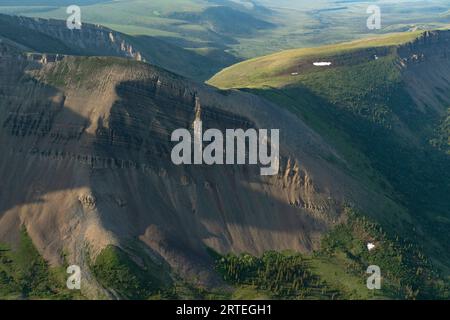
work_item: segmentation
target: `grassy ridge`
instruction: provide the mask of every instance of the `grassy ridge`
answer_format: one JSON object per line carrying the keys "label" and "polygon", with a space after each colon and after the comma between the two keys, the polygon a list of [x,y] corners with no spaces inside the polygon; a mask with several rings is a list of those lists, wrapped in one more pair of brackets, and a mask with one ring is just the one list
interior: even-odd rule
{"label": "grassy ridge", "polygon": [[312,59],[319,61],[341,54],[353,52],[364,49],[382,47],[390,47],[406,43],[414,40],[422,33],[418,31],[415,32],[391,34],[344,43],[313,48],[297,49],[288,50],[273,54],[244,61],[223,70],[210,79],[208,83],[219,88],[225,89],[236,88],[260,88],[265,86],[278,88],[296,83],[302,80],[297,78],[286,72],[298,63],[302,61],[308,61]]}

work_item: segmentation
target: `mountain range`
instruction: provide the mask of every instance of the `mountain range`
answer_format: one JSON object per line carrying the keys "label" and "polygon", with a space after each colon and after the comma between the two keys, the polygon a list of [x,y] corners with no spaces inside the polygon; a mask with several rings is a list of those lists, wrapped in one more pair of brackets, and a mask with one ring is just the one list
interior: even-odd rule
{"label": "mountain range", "polygon": [[[233,298],[392,299],[448,298],[450,265],[449,141],[450,32],[446,30],[403,32],[314,48],[294,49],[239,62],[237,57],[213,59],[151,36],[130,36],[99,25],[83,24],[82,30],[67,30],[64,21],[0,15],[0,177],[0,296],[10,298]],[[276,176],[262,177],[257,166],[176,166],[170,161],[171,133],[178,128],[191,129],[199,116],[205,128],[276,128],[280,130],[280,170]],[[82,267],[82,291],[73,293],[65,288],[65,269],[69,264]],[[383,275],[383,289],[374,293],[365,288],[367,266],[379,264]],[[200,16],[191,14],[175,17],[189,21],[220,17],[227,12],[210,10]],[[271,24],[255,18],[250,25],[256,29],[272,28]]]}

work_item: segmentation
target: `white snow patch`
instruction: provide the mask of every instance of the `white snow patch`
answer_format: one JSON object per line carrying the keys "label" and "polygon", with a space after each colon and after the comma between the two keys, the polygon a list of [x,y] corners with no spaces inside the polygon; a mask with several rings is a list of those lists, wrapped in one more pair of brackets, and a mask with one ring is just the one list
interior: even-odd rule
{"label": "white snow patch", "polygon": [[329,66],[333,63],[329,62],[314,62],[313,65],[316,66]]}

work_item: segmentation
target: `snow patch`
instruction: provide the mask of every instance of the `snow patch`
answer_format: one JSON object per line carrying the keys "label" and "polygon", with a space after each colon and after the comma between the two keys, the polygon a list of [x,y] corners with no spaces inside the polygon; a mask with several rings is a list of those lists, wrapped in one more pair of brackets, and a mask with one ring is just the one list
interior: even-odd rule
{"label": "snow patch", "polygon": [[333,63],[329,62],[314,62],[313,65],[316,66],[329,66]]}

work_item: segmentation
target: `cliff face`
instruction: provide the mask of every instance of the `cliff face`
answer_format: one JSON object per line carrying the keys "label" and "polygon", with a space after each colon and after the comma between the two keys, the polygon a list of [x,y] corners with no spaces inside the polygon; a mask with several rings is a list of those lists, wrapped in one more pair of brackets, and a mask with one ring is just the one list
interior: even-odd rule
{"label": "cliff face", "polygon": [[216,52],[212,54],[201,55],[192,51],[168,43],[155,37],[145,36],[131,36],[120,33],[99,25],[83,23],[80,30],[71,30],[67,28],[66,21],[21,17],[0,14],[0,39],[12,42],[22,50],[31,54],[64,55],[93,56],[112,56],[126,58],[138,61],[145,61],[189,78],[199,80],[205,80],[229,64],[236,62],[236,58],[223,52]]}
{"label": "cliff face", "polygon": [[[188,277],[211,270],[205,247],[211,247],[220,252],[245,252],[260,254],[265,251],[290,249],[305,252],[318,247],[320,236],[343,219],[342,209],[345,202],[355,203],[370,212],[387,210],[392,203],[384,197],[367,190],[345,173],[346,162],[317,135],[290,113],[253,95],[233,91],[221,92],[207,86],[196,84],[147,64],[115,58],[85,58],[63,57],[57,62],[35,63],[2,42],[0,61],[0,139],[2,184],[0,188],[0,242],[17,243],[20,226],[24,225],[41,253],[54,264],[60,263],[61,252],[67,252],[69,263],[85,266],[86,247],[94,255],[109,244],[121,245],[132,239],[139,239],[181,274]],[[259,166],[174,166],[170,159],[170,135],[176,128],[191,128],[199,107],[204,127],[221,129],[246,128],[280,129],[281,167],[278,176],[260,177]],[[201,278],[206,282],[212,280],[206,276]]]}
{"label": "cliff face", "polygon": [[445,30],[441,31],[437,30],[438,31],[426,31],[413,41],[404,45],[400,46],[398,51],[400,56],[404,59],[408,61],[420,61],[421,56],[423,59],[426,55],[429,56],[435,56],[446,59],[450,57],[450,32]]}
{"label": "cliff face", "polygon": [[[84,23],[80,30],[71,30],[66,27],[66,22],[61,20],[20,17],[16,17],[4,15],[0,15],[0,25],[5,27],[17,28],[47,36],[55,41],[60,41],[61,45],[66,47],[54,52],[48,50],[43,50],[31,41],[23,43],[22,44],[29,47],[30,50],[36,50],[42,53],[48,52],[53,53],[89,55],[108,56],[116,56],[128,58],[140,61],[143,60],[141,53],[134,49],[133,45],[128,41],[124,35],[99,25]],[[24,40],[19,38],[19,43]],[[45,43],[40,44],[45,48]]]}
{"label": "cliff face", "polygon": [[398,51],[402,60],[401,62],[404,69],[404,82],[408,91],[415,103],[421,113],[441,118],[445,116],[447,112],[447,108],[450,104],[450,95],[448,94],[450,87],[448,79],[450,72],[450,31],[433,31],[431,32],[426,32],[420,37],[412,43],[400,47]]}

